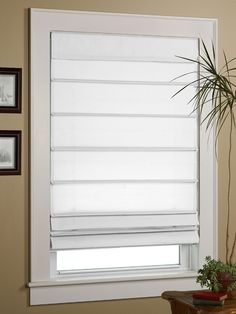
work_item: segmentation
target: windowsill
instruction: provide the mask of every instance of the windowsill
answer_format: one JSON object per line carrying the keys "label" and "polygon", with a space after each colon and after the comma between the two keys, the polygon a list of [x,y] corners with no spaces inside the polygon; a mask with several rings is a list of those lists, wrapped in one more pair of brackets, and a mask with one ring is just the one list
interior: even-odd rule
{"label": "windowsill", "polygon": [[195,282],[196,275],[197,275],[195,271],[178,271],[174,270],[161,272],[147,271],[140,273],[134,272],[124,273],[118,272],[111,274],[94,274],[81,278],[70,275],[61,275],[50,280],[30,282],[28,285],[30,288],[30,305],[49,304],[76,302],[80,302],[104,300],[124,299],[146,297],[159,297],[164,290],[186,290],[199,288]]}
{"label": "windowsill", "polygon": [[169,271],[164,270],[160,271],[153,270],[149,271],[145,271],[139,272],[132,271],[124,272],[120,271],[110,272],[101,272],[90,274],[86,273],[78,275],[74,273],[70,275],[59,275],[56,277],[51,278],[51,280],[30,282],[28,287],[50,286],[71,285],[96,283],[113,282],[123,282],[128,281],[147,280],[164,279],[187,278],[194,278],[198,275],[195,271],[187,270],[167,270]]}

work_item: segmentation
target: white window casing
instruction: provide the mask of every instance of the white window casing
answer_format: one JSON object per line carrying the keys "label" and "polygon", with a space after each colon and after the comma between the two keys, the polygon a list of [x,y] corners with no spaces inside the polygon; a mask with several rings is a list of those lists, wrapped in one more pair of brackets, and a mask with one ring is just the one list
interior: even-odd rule
{"label": "white window casing", "polygon": [[[214,133],[206,134],[203,124],[197,137],[199,123],[197,115],[182,104],[191,97],[196,87],[192,85],[170,102],[170,98],[180,87],[194,79],[196,73],[182,78],[182,73],[198,71],[192,63],[183,64],[176,56],[197,58],[202,38],[208,47],[212,42],[217,46],[217,21],[212,19],[183,18],[121,14],[31,9],[31,267],[30,304],[44,304],[157,296],[164,290],[195,289],[196,269],[201,265],[206,255],[217,256],[217,229],[216,174],[214,144]],[[181,267],[119,269],[112,271],[57,273],[56,268],[56,252],[61,250],[90,249],[102,249],[160,245],[180,245]],[[175,137],[167,134],[170,127]],[[114,106],[109,105],[116,94]],[[165,199],[170,194],[174,197]]]}

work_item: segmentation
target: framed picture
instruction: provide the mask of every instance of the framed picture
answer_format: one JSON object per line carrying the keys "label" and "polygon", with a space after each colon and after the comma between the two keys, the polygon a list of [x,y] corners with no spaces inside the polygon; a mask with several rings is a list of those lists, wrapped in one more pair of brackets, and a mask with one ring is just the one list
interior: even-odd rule
{"label": "framed picture", "polygon": [[22,69],[20,68],[0,68],[0,113],[20,113],[21,111],[21,99]]}
{"label": "framed picture", "polygon": [[21,131],[17,130],[6,131],[4,130],[5,131],[0,131],[0,175],[20,175],[21,173]]}

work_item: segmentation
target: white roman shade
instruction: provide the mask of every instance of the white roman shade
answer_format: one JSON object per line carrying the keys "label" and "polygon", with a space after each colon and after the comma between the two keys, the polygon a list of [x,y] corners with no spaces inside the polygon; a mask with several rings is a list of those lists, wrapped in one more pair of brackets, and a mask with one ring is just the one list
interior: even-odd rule
{"label": "white roman shade", "polygon": [[51,240],[53,249],[71,249],[112,247],[154,245],[181,244],[190,244],[198,242],[197,226],[198,222],[196,214],[160,214],[158,215],[136,215],[106,216],[102,215],[98,216],[74,216],[60,216],[52,217],[51,221],[52,227]]}
{"label": "white roman shade", "polygon": [[[54,250],[178,244],[198,244],[198,122],[196,113],[191,113],[191,106],[186,103],[194,94],[196,86],[190,86],[175,98],[170,97],[184,85],[197,77],[197,68],[192,63],[181,60],[176,55],[198,58],[198,39],[131,35],[53,32],[51,36],[52,53],[51,58],[51,249]],[[181,76],[187,72],[192,73],[187,76]]]}

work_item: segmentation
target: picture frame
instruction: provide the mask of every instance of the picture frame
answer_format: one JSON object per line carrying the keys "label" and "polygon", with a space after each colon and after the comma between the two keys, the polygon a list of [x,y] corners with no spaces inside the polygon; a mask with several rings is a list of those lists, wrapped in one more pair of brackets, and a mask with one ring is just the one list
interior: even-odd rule
{"label": "picture frame", "polygon": [[21,131],[19,130],[1,130],[0,133],[0,175],[20,175],[21,173]]}
{"label": "picture frame", "polygon": [[22,93],[22,69],[20,68],[6,68],[0,67],[0,113],[21,113]]}

